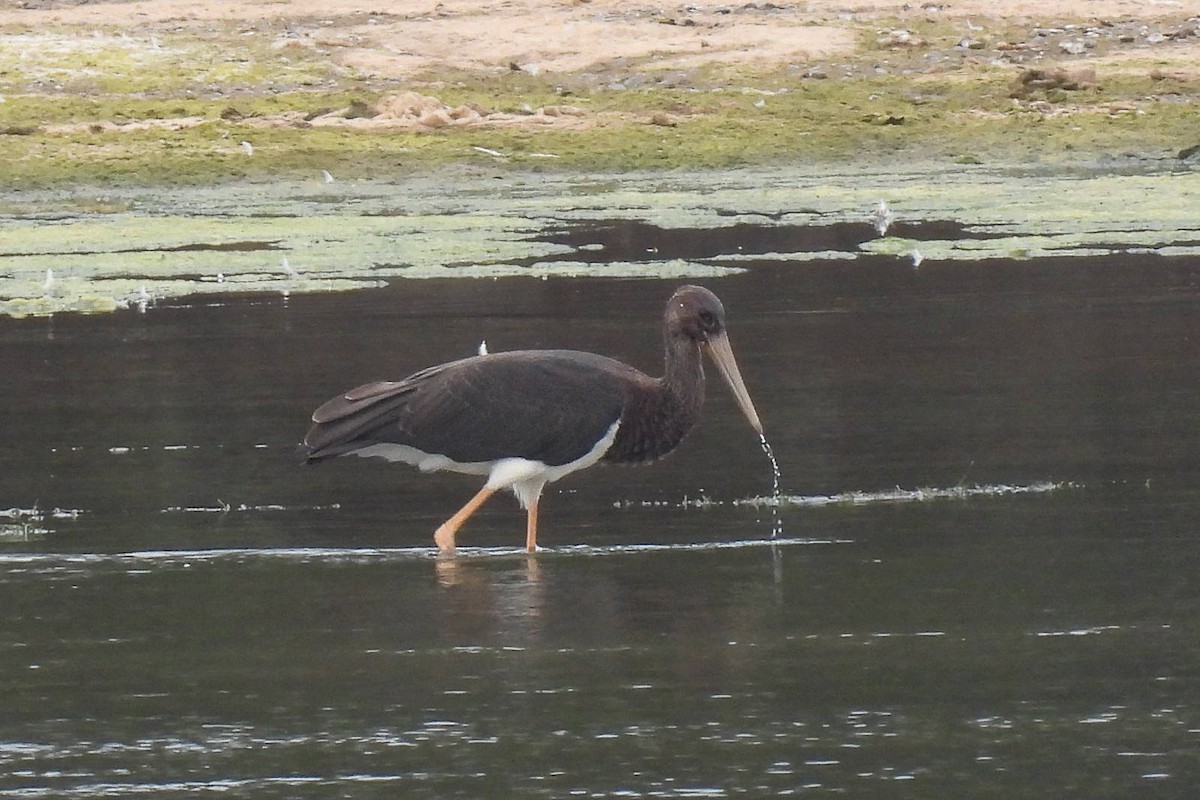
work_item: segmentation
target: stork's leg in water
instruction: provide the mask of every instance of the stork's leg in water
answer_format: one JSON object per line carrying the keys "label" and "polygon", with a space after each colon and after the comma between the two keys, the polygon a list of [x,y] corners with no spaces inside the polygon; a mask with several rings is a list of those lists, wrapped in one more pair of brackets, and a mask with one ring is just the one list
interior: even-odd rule
{"label": "stork's leg in water", "polygon": [[459,528],[496,490],[485,486],[475,495],[456,513],[436,530],[434,536],[435,543],[443,554],[453,553],[455,549],[455,538]]}
{"label": "stork's leg in water", "polygon": [[527,527],[526,548],[528,553],[535,553],[537,549],[537,535],[538,505],[539,497],[535,496],[529,504],[527,511]]}

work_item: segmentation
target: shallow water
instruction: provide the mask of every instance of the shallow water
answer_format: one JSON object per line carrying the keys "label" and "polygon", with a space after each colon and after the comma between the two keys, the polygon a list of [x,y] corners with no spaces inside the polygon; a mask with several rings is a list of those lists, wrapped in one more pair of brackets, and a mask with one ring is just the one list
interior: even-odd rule
{"label": "shallow water", "polygon": [[[402,282],[388,289],[324,296],[221,297],[109,316],[0,320],[0,409],[6,422],[0,522],[0,682],[0,794],[17,797],[168,796],[341,797],[707,797],[845,794],[856,797],[1187,797],[1200,779],[1200,538],[1200,464],[1195,457],[1200,418],[1200,266],[1193,257],[1114,253],[1102,257],[911,264],[885,255],[833,262],[741,259],[747,273],[704,281],[725,300],[734,347],[782,470],[781,498],[773,507],[771,466],[728,395],[713,387],[703,423],[675,456],[653,467],[595,469],[549,488],[542,507],[544,554],[523,555],[523,516],[509,498],[496,498],[462,530],[459,559],[434,558],[431,531],[476,489],[462,476],[426,476],[365,459],[301,468],[292,455],[312,408],[339,390],[476,351],[561,346],[607,352],[653,372],[659,360],[656,318],[677,281],[523,280]],[[661,259],[746,253],[745,228],[732,237],[656,241]],[[812,232],[815,239],[873,236],[866,223]],[[636,243],[646,229],[607,222],[599,235]]]}

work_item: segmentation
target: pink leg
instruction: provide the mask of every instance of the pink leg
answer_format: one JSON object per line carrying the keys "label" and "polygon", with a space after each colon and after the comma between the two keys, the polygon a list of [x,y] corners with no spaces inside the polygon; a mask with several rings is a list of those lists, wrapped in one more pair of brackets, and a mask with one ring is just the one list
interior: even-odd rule
{"label": "pink leg", "polygon": [[537,532],[538,504],[539,498],[535,497],[529,505],[527,512],[527,527],[526,548],[529,553],[534,553],[537,549]]}
{"label": "pink leg", "polygon": [[485,486],[475,495],[455,514],[435,531],[434,540],[442,554],[452,554],[455,549],[455,538],[459,528],[495,491]]}

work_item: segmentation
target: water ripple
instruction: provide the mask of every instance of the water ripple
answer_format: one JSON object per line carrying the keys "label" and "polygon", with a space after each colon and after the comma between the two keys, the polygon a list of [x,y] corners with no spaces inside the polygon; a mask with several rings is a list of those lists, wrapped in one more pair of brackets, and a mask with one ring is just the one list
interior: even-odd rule
{"label": "water ripple", "polygon": [[[226,548],[206,550],[152,550],[110,553],[0,553],[0,566],[40,569],[44,571],[101,566],[139,568],[154,565],[188,568],[202,564],[235,562],[282,561],[298,563],[381,563],[436,560],[444,558],[433,546],[366,548]],[[850,544],[850,539],[793,537],[774,539],[752,539],[664,544],[566,545],[539,549],[538,557],[586,556],[590,557],[650,553],[708,551],[754,548]],[[529,554],[522,548],[506,547],[459,547],[452,559],[528,558]]]}
{"label": "water ripple", "polygon": [[[951,499],[964,500],[977,497],[994,497],[1023,494],[1040,494],[1075,488],[1082,488],[1083,484],[1067,481],[1059,482],[1042,481],[1029,484],[1010,484],[960,485],[949,487],[927,487],[912,489],[896,488],[879,491],[853,491],[829,495],[783,495],[777,501],[780,505],[809,507],[839,504],[862,505],[881,503],[923,502],[932,500]],[[734,505],[766,506],[773,502],[771,498],[759,497],[735,501]]]}
{"label": "water ripple", "polygon": [[1027,484],[990,484],[958,485],[947,487],[923,487],[907,489],[898,486],[881,490],[855,490],[825,495],[779,495],[777,486],[771,496],[758,496],[727,501],[716,499],[703,494],[697,497],[684,496],[682,500],[620,500],[613,504],[616,508],[649,507],[707,508],[722,506],[779,507],[819,507],[831,505],[867,505],[885,503],[925,502],[935,500],[966,500],[974,498],[1049,493],[1067,489],[1085,488],[1083,483],[1071,481],[1037,481]]}

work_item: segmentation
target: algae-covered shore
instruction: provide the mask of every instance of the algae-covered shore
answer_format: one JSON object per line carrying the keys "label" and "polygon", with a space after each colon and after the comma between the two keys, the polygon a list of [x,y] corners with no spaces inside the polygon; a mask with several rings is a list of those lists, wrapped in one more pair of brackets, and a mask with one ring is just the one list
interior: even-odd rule
{"label": "algae-covered shore", "polygon": [[[0,233],[0,313],[18,316],[141,308],[191,295],[256,292],[274,295],[365,288],[396,279],[595,276],[696,278],[732,274],[760,262],[837,260],[898,263],[928,270],[965,260],[1063,258],[1130,253],[1190,258],[1200,254],[1194,209],[1200,206],[1200,171],[1115,174],[1109,168],[1043,170],[916,164],[882,174],[859,168],[757,168],[604,174],[497,172],[458,168],[387,180],[326,183],[320,179],[162,188],[55,189],[19,192]],[[895,222],[881,237],[871,224],[878,201],[887,201]]]}
{"label": "algae-covered shore", "polygon": [[[1090,4],[998,2],[911,6],[887,0],[865,7],[835,2],[656,5],[620,0],[584,0],[557,6],[534,0],[370,3],[315,0],[79,3],[39,0],[0,11],[0,313],[14,316],[140,308],[199,293],[332,291],[371,286],[396,278],[601,275],[694,277],[735,272],[759,252],[607,252],[602,242],[574,241],[562,232],[612,220],[676,231],[741,225],[790,231],[839,224],[861,225],[862,238],[847,250],[796,245],[769,255],[778,260],[886,257],[931,262],[993,257],[1020,258],[1130,251],[1191,255],[1196,235],[1200,19],[1171,4],[1104,0]],[[883,198],[903,223],[882,238],[870,232],[870,209]],[[927,225],[953,223],[954,238]]]}

